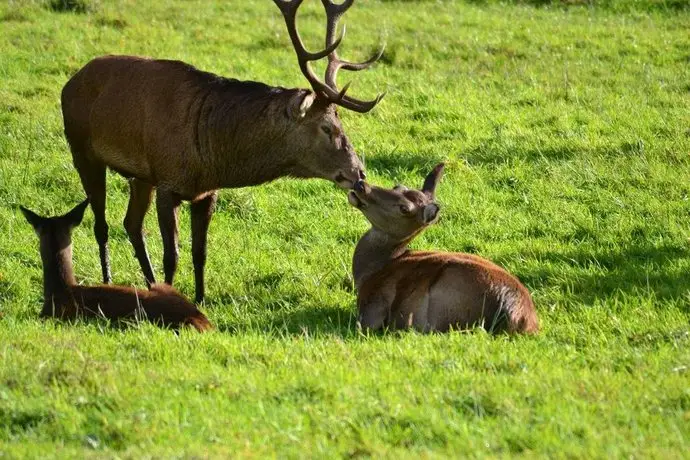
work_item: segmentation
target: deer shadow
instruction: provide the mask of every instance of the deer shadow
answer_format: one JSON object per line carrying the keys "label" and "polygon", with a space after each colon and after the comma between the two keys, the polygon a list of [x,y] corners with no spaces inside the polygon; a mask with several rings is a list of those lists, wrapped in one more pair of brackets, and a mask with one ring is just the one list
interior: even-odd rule
{"label": "deer shadow", "polygon": [[445,159],[433,152],[425,153],[413,153],[394,150],[390,153],[373,155],[366,157],[366,163],[367,169],[376,170],[379,174],[395,178],[411,171],[421,171],[426,172]]}
{"label": "deer shadow", "polygon": [[623,142],[615,146],[593,147],[586,148],[570,145],[535,147],[516,147],[507,152],[507,147],[492,139],[487,139],[474,147],[456,152],[450,152],[446,155],[440,155],[435,152],[410,152],[393,150],[392,152],[378,154],[366,157],[366,165],[368,169],[375,170],[380,174],[391,177],[395,177],[415,171],[427,171],[440,162],[448,159],[448,157],[459,158],[472,165],[486,165],[490,166],[504,164],[509,161],[519,160],[529,163],[545,163],[564,162],[588,156],[600,157],[637,156],[645,154],[643,144],[636,142]]}
{"label": "deer shadow", "polygon": [[[690,258],[688,250],[679,246],[669,245],[658,247],[643,243],[625,246],[615,250],[604,249],[591,251],[579,250],[537,253],[536,258],[542,262],[542,267],[534,270],[516,268],[515,273],[523,283],[533,289],[552,287],[557,284],[570,299],[587,304],[613,297],[620,293],[635,295],[652,293],[658,301],[677,301],[687,297],[690,293],[688,274],[669,267],[677,260]],[[583,269],[582,272],[556,283],[552,280],[564,278],[561,271],[564,265]],[[682,309],[690,314],[690,303],[684,302]],[[595,268],[599,273],[591,273],[590,268]]]}
{"label": "deer shadow", "polygon": [[326,306],[300,305],[299,307],[274,311],[270,314],[259,319],[252,318],[245,321],[216,321],[215,325],[218,331],[225,333],[238,334],[253,332],[271,333],[280,336],[286,335],[295,336],[324,335],[336,336],[344,339],[353,337],[357,334],[356,323],[356,310],[333,305]]}

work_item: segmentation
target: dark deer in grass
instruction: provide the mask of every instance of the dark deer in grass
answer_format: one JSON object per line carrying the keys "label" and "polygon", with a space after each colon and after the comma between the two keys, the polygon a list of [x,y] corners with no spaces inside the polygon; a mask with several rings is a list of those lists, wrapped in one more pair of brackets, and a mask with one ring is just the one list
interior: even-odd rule
{"label": "dark deer in grass", "polygon": [[500,267],[478,256],[461,253],[410,251],[407,245],[437,219],[440,208],[435,199],[435,188],[442,174],[443,164],[439,164],[427,177],[421,190],[410,190],[400,185],[390,190],[368,185],[363,181],[357,182],[348,197],[350,204],[360,210],[373,226],[360,240],[353,256],[353,274],[358,292],[359,322],[364,329],[396,329],[413,328],[424,332],[466,328],[483,324],[486,330],[533,333],[538,330],[538,320],[530,294],[519,280]]}
{"label": "dark deer in grass", "polygon": [[[301,69],[314,91],[269,86],[258,82],[229,79],[199,70],[183,62],[124,56],[106,56],[92,60],[70,79],[62,91],[62,108],[66,135],[74,161],[95,216],[94,232],[99,245],[103,282],[111,282],[108,249],[108,227],[105,216],[107,167],[130,179],[130,198],[124,224],[148,285],[155,280],[142,232],[142,225],[155,188],[158,219],[163,241],[165,282],[172,284],[178,261],[178,208],[182,200],[191,200],[192,252],[197,303],[204,299],[204,273],[208,229],[219,189],[256,185],[285,176],[329,179],[344,188],[351,188],[354,182],[364,177],[363,167],[344,131],[336,110],[337,106],[363,113],[372,110],[384,95],[370,101],[357,100],[346,94],[348,86],[338,89],[335,78],[339,69],[362,70],[374,63],[382,52],[362,64],[341,60],[335,51],[343,37],[335,38],[338,20],[354,1],[348,0],[340,4],[322,0],[327,14],[326,48],[317,52],[307,52],[296,27],[296,13],[303,0],[274,0],[282,12]],[[326,57],[328,62],[323,82],[314,74],[309,62]]]}
{"label": "dark deer in grass", "polygon": [[80,223],[88,203],[88,199],[63,216],[49,218],[42,217],[26,208],[20,207],[22,212],[39,237],[44,281],[44,302],[40,317],[54,317],[62,319],[74,319],[78,317],[103,317],[113,320],[142,318],[166,326],[177,328],[187,325],[191,326],[201,332],[213,329],[206,316],[171,286],[163,284],[153,284],[150,290],[139,290],[128,287],[107,285],[97,286],[78,286],[73,273],[71,232]]}

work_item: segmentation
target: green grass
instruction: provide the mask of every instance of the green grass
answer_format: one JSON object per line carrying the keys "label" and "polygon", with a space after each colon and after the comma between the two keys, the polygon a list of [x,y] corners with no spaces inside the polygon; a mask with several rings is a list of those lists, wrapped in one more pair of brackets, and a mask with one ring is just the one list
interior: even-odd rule
{"label": "green grass", "polygon": [[[112,52],[181,59],[219,74],[287,86],[305,86],[276,7],[269,1],[11,1],[0,5],[0,409],[0,457],[351,456],[424,456],[683,457],[690,446],[690,37],[688,3],[678,0],[513,2],[359,1],[345,19],[349,27],[342,54],[361,59],[383,38],[388,46],[382,65],[354,77],[353,94],[366,98],[385,88],[388,97],[368,116],[340,111],[349,136],[365,160],[372,183],[420,186],[423,175],[440,159],[450,165],[438,192],[443,207],[441,222],[416,241],[413,247],[473,252],[492,259],[516,274],[532,290],[544,330],[536,337],[492,337],[481,331],[424,336],[414,333],[361,336],[355,328],[355,299],[349,267],[354,244],[367,227],[363,217],[347,205],[345,194],[325,181],[282,180],[261,187],[223,191],[210,231],[206,311],[219,330],[204,336],[185,331],[180,336],[143,324],[123,330],[98,323],[68,324],[37,320],[41,299],[41,272],[36,237],[15,206],[22,203],[41,213],[62,213],[84,198],[63,134],[58,94],[69,77],[92,57]],[[111,173],[108,190],[112,264],[116,283],[144,285],[122,225],[128,190],[126,181]],[[89,212],[75,235],[75,266],[79,280],[95,284],[101,275]],[[180,269],[176,285],[188,296],[194,296],[187,208],[182,213]],[[322,41],[320,3],[309,1],[301,18],[303,34],[314,49]],[[161,277],[161,245],[153,211],[145,221],[152,257]]]}

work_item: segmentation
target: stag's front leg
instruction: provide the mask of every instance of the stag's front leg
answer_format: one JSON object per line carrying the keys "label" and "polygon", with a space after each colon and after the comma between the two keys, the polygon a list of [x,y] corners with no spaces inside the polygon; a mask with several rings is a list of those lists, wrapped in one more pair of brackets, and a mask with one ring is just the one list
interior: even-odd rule
{"label": "stag's front leg", "polygon": [[203,302],[205,294],[204,279],[204,270],[207,254],[207,235],[209,226],[213,213],[217,199],[217,191],[213,191],[203,197],[191,203],[192,247],[192,253],[195,277],[195,301],[199,303]]}
{"label": "stag's front leg", "polygon": [[178,217],[181,200],[178,194],[166,190],[158,189],[156,193],[156,199],[157,213],[163,244],[163,262],[165,278],[166,283],[172,285],[178,262],[179,255],[178,238]]}
{"label": "stag's front leg", "polygon": [[144,218],[149,208],[152,199],[153,191],[153,186],[147,183],[137,179],[132,179],[130,183],[130,197],[124,224],[126,230],[138,261],[143,272],[148,287],[155,282],[155,278],[143,235],[143,226]]}

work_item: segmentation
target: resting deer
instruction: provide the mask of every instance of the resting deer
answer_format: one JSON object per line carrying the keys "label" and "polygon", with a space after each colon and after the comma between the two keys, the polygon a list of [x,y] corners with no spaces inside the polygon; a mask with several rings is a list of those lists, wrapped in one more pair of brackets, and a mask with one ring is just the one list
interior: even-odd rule
{"label": "resting deer", "polygon": [[177,328],[184,325],[189,325],[201,332],[213,329],[208,319],[192,304],[172,287],[164,284],[153,284],[150,290],[139,290],[129,287],[105,285],[99,286],[77,286],[73,271],[71,234],[74,227],[79,226],[88,203],[87,199],[63,216],[48,218],[42,217],[23,207],[20,208],[28,222],[32,225],[39,238],[44,280],[44,302],[40,317],[55,317],[63,319],[74,319],[78,317],[104,317],[112,320],[141,317],[162,325]]}
{"label": "resting deer", "polygon": [[[383,50],[365,62],[354,63],[339,59],[336,50],[343,37],[336,38],[337,21],[355,0],[346,0],[340,4],[322,0],[327,15],[326,48],[316,53],[306,50],[296,27],[296,14],[302,0],[273,0],[282,12],[302,72],[314,91],[269,86],[258,82],[229,79],[199,70],[183,62],[126,56],[108,56],[97,58],[88,63],[69,80],[62,91],[62,109],[66,135],[75,165],[95,216],[94,233],[99,246],[103,282],[111,282],[108,248],[108,227],[105,216],[107,167],[130,179],[130,197],[124,225],[148,285],[155,281],[142,230],[144,217],[151,203],[153,188],[157,188],[156,205],[164,252],[163,263],[166,284],[172,284],[178,261],[178,208],[182,200],[191,200],[192,252],[197,303],[204,299],[204,273],[208,229],[219,189],[257,185],[285,176],[328,179],[347,189],[364,176],[363,167],[344,131],[336,110],[337,106],[363,113],[370,111],[382,98],[383,94],[368,102],[347,96],[348,84],[339,90],[335,81],[339,69],[363,70],[378,60]],[[309,63],[325,57],[329,59],[324,80],[317,78]]]}
{"label": "resting deer", "polygon": [[503,269],[489,261],[478,256],[461,253],[410,251],[407,246],[418,235],[437,220],[440,207],[435,200],[435,189],[444,168],[440,163],[427,177],[421,191],[410,190],[402,186],[387,190],[358,181],[348,196],[349,203],[360,210],[373,227],[359,240],[353,258],[353,273],[358,294],[359,322],[364,329],[396,329],[413,328],[423,332],[448,330],[452,328],[466,328],[483,323],[488,330],[535,333],[538,329],[538,320],[530,294],[520,281]]}

